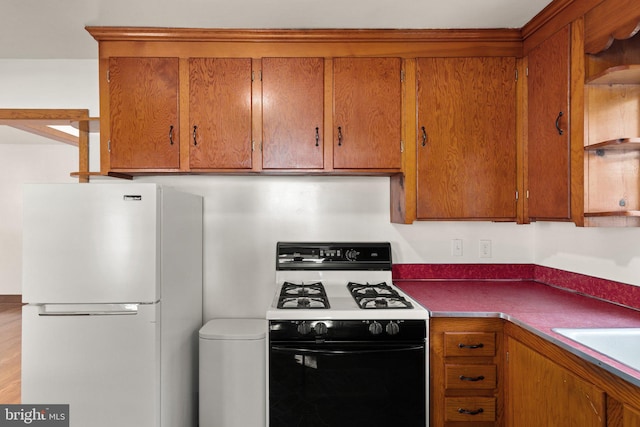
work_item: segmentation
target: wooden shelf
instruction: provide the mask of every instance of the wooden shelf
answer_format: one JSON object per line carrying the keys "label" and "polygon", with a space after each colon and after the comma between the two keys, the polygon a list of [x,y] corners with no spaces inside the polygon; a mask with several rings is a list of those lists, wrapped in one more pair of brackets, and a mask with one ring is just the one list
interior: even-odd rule
{"label": "wooden shelf", "polygon": [[591,212],[585,212],[584,215],[586,217],[640,217],[640,210],[628,210],[626,211],[613,211]]}
{"label": "wooden shelf", "polygon": [[640,150],[640,137],[635,138],[621,138],[609,140],[598,143],[585,146],[585,151],[593,151],[602,149],[605,150]]}
{"label": "wooden shelf", "polygon": [[632,64],[634,65],[624,65],[612,67],[592,77],[587,79],[585,83],[591,85],[623,84],[640,84],[640,65]]}

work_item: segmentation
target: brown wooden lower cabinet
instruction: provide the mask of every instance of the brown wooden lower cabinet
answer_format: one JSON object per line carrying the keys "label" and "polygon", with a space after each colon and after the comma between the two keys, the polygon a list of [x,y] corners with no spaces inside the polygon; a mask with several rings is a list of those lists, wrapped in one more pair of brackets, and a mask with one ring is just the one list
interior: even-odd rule
{"label": "brown wooden lower cabinet", "polygon": [[502,375],[503,357],[502,320],[481,318],[432,318],[430,337],[430,377],[431,381],[430,400],[430,427],[454,427],[458,426],[481,427],[503,426],[503,402],[502,393],[504,380]]}
{"label": "brown wooden lower cabinet", "polygon": [[577,356],[545,339],[506,320],[495,318],[469,318],[435,317],[430,319],[430,427],[640,427],[640,387]]}
{"label": "brown wooden lower cabinet", "polygon": [[594,385],[584,380],[523,344],[508,337],[507,344],[509,350],[508,375],[508,396],[509,406],[507,410],[509,425],[517,426],[578,427],[600,427],[605,426],[606,417],[604,392]]}
{"label": "brown wooden lower cabinet", "polygon": [[592,363],[588,362],[548,341],[509,322],[505,322],[506,377],[505,386],[505,424],[510,427],[531,426],[560,427],[640,427],[640,387],[630,383]]}

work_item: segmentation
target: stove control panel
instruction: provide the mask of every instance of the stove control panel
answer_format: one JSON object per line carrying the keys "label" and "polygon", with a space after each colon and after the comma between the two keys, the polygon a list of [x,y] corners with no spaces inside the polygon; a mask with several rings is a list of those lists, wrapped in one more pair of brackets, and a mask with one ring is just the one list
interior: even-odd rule
{"label": "stove control panel", "polygon": [[421,338],[426,338],[426,322],[421,320],[300,320],[283,320],[279,321],[270,321],[270,339],[278,341],[313,341],[317,342],[334,341],[373,340],[397,340]]}
{"label": "stove control panel", "polygon": [[276,270],[391,270],[392,261],[391,256],[391,247],[389,242],[382,242],[366,243],[360,242],[330,243],[278,242],[277,249]]}

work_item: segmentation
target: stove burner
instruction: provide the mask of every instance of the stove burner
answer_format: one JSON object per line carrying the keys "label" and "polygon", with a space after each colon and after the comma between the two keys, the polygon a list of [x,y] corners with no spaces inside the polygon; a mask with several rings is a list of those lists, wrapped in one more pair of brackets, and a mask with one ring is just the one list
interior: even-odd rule
{"label": "stove burner", "polygon": [[388,306],[388,302],[384,299],[380,298],[376,298],[378,299],[375,299],[375,306],[378,307],[386,307]]}
{"label": "stove burner", "polygon": [[283,282],[278,300],[277,308],[292,309],[303,309],[330,308],[329,302],[324,287],[321,282],[303,283],[299,283]]}
{"label": "stove burner", "polygon": [[311,302],[309,299],[310,298],[302,297],[300,298],[298,298],[297,305],[301,307],[306,307],[310,306]]}
{"label": "stove burner", "polygon": [[409,309],[413,308],[412,304],[403,297],[394,289],[385,282],[374,284],[361,284],[353,282],[349,282],[347,286],[358,306],[363,309]]}

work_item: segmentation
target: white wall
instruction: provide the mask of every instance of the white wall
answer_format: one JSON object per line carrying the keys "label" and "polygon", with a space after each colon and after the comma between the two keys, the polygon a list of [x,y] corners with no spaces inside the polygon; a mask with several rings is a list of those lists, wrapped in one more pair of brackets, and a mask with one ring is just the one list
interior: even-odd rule
{"label": "white wall", "polygon": [[[394,262],[407,263],[499,262],[504,263],[530,263],[533,258],[533,227],[504,223],[440,222],[423,222],[410,225],[391,224],[389,214],[389,177],[319,177],[237,176],[172,176],[166,177],[145,177],[137,180],[156,182],[201,195],[205,198],[205,230],[204,279],[205,317],[224,316],[261,316],[274,294],[275,250],[277,241],[314,241],[379,240],[392,242]],[[493,258],[479,258],[479,238],[493,240]],[[451,238],[463,238],[463,257],[451,257]]]}
{"label": "white wall", "polygon": [[[390,240],[394,247],[394,262],[405,263],[534,263],[640,285],[640,245],[633,243],[639,241],[640,229],[582,229],[569,224],[541,223],[529,225],[480,222],[418,222],[412,225],[390,224],[389,219],[389,178],[381,177],[172,176],[139,178],[143,181],[154,181],[205,196],[205,316],[260,316],[271,298],[273,286],[275,243],[279,240]],[[89,108],[92,115],[97,115],[97,65],[91,61],[0,61],[0,108]],[[61,179],[77,167],[75,151],[69,150],[57,160],[45,149],[41,151],[45,166],[34,164],[33,153],[23,146],[21,155],[10,159],[1,150],[0,165],[0,210],[3,218],[13,218],[2,232],[0,256],[9,256],[19,244],[21,208],[19,196],[21,183],[26,177],[50,167],[47,175],[36,180]],[[0,294],[20,293],[20,287],[14,283],[21,273],[14,254],[13,262],[0,262]],[[482,260],[478,255],[479,239],[492,239],[492,258]],[[450,241],[455,238],[463,239],[463,257],[450,256]],[[4,169],[22,170],[11,174],[17,178],[5,177]]]}
{"label": "white wall", "polygon": [[640,286],[640,228],[578,228],[571,223],[551,223],[541,222],[536,224],[535,239],[533,246],[535,250],[534,262],[537,264],[635,285]]}

